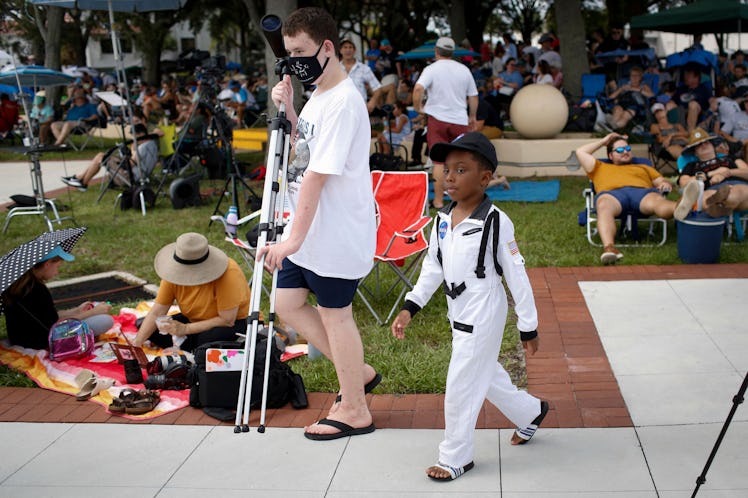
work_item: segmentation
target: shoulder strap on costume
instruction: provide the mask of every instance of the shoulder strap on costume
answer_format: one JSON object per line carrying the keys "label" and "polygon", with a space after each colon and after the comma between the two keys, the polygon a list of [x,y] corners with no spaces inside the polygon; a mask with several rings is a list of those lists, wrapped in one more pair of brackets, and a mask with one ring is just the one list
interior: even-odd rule
{"label": "shoulder strap on costume", "polygon": [[499,276],[503,276],[503,270],[498,260],[499,241],[500,221],[500,215],[498,210],[492,209],[487,216],[484,222],[484,227],[480,244],[477,264],[475,272],[478,278],[485,278],[485,264],[484,264],[489,235],[492,231],[493,253],[494,266]]}

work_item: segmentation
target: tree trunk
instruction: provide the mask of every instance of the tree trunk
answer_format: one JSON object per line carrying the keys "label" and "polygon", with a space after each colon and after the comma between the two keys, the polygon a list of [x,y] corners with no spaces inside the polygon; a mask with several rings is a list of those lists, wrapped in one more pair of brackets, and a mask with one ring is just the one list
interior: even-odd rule
{"label": "tree trunk", "polygon": [[450,26],[450,36],[455,42],[455,44],[459,46],[463,40],[467,38],[467,28],[465,16],[465,3],[461,0],[455,0],[449,4],[448,15]]}
{"label": "tree trunk", "polygon": [[[64,9],[57,7],[47,7],[47,17],[46,30],[42,32],[45,45],[45,52],[44,65],[50,69],[60,70],[61,66],[61,55],[60,50],[62,29],[63,27]],[[61,91],[62,87],[56,86],[46,88],[47,96],[47,101],[56,108],[59,106]]]}
{"label": "tree trunk", "polygon": [[563,64],[564,88],[575,97],[581,97],[581,75],[589,71],[589,66],[586,54],[584,22],[582,18],[580,0],[555,0],[554,5],[561,46],[560,47]]}

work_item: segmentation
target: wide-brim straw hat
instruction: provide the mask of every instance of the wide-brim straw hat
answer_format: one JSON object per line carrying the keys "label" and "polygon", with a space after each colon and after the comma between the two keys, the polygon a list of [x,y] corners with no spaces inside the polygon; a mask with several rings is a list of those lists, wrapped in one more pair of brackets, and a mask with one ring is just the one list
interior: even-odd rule
{"label": "wide-brim straw hat", "polygon": [[693,149],[700,144],[707,141],[715,140],[717,137],[708,133],[703,129],[699,127],[696,127],[690,132],[688,144],[684,147],[684,151]]}
{"label": "wide-brim straw hat", "polygon": [[154,260],[154,269],[160,278],[177,285],[190,286],[199,285],[214,281],[224,274],[228,267],[228,256],[221,250],[209,244],[206,238],[201,234],[190,232],[179,236],[176,241],[163,247],[157,254]]}

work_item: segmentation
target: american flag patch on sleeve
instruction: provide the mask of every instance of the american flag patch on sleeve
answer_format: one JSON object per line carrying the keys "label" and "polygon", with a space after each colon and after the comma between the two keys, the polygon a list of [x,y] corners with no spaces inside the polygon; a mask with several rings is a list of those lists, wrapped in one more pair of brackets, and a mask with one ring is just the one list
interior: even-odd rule
{"label": "american flag patch on sleeve", "polygon": [[510,254],[515,257],[520,254],[519,253],[519,249],[517,244],[515,240],[510,240],[507,244]]}

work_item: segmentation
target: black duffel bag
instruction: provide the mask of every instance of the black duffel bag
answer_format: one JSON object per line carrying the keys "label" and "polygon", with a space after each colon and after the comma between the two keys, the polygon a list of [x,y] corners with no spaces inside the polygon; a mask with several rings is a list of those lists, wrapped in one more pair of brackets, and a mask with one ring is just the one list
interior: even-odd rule
{"label": "black duffel bag", "polygon": [[[190,398],[190,406],[207,408],[211,407],[232,409],[236,409],[241,379],[241,370],[206,372],[206,353],[208,349],[220,349],[244,351],[244,343],[232,341],[217,341],[201,345],[194,350],[194,366],[189,378],[191,387]],[[287,364],[280,361],[280,352],[273,342],[271,349],[267,401],[267,408],[279,408],[291,401],[295,408],[305,408],[307,403],[301,376],[293,372]],[[254,360],[252,388],[250,399],[250,408],[256,408],[261,406],[267,339],[258,335],[257,349]]]}

